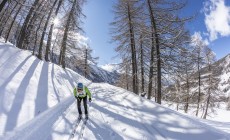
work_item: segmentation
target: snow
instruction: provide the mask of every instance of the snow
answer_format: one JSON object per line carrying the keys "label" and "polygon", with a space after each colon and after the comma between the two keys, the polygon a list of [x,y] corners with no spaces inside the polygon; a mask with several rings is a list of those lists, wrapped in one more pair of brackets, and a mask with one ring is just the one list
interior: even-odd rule
{"label": "snow", "polygon": [[73,88],[80,81],[87,85],[92,93],[93,97],[92,103],[88,103],[89,107],[89,119],[84,130],[82,121],[76,128],[76,135],[73,139],[83,139],[87,140],[102,139],[118,140],[123,139],[161,140],[162,139],[201,140],[230,139],[229,123],[221,123],[210,121],[205,121],[184,115],[148,100],[123,89],[104,83],[93,83],[80,75],[69,69],[65,70],[58,66],[51,63],[44,62],[31,55],[32,52],[21,50],[9,44],[0,43],[0,134],[0,139],[9,140],[15,140],[19,139],[28,140],[46,140],[69,139],[71,133],[74,128],[74,123],[78,116],[76,102],[72,92]]}
{"label": "snow", "polygon": [[221,63],[221,64],[223,68],[222,75],[221,73],[220,80],[221,80],[219,86],[220,90],[223,92],[226,97],[229,97],[230,95],[230,87],[228,83],[230,82],[230,55],[228,55],[224,58],[224,62]]}
{"label": "snow", "polygon": [[101,65],[100,67],[105,70],[110,72],[114,72],[114,71],[118,70],[118,65],[116,64],[104,64],[106,65]]}
{"label": "snow", "polygon": [[[222,102],[224,103],[219,103],[219,107],[214,107],[215,113],[210,113],[212,114],[207,115],[207,120],[201,119],[200,118],[202,118],[202,114],[200,110],[198,117],[200,117],[199,118],[195,117],[196,111],[196,106],[193,107],[191,104],[188,111],[188,113],[184,113],[184,111],[183,110],[179,110],[177,111],[184,115],[191,118],[195,119],[203,124],[208,125],[214,127],[220,131],[224,131],[228,133],[230,133],[230,111],[227,111],[226,108],[226,103]],[[163,101],[162,104],[164,106],[169,108],[173,110],[176,110],[176,104],[171,102],[167,102]],[[181,107],[183,106],[179,106],[179,108]]]}

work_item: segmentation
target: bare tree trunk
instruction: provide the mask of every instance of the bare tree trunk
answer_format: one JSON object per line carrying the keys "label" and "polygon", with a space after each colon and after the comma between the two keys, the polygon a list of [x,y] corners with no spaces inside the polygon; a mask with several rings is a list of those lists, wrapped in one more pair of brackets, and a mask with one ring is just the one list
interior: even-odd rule
{"label": "bare tree trunk", "polygon": [[1,12],[5,5],[8,0],[3,0],[0,5],[0,12]]}
{"label": "bare tree trunk", "polygon": [[208,93],[208,96],[205,109],[205,113],[204,114],[203,119],[206,119],[207,115],[210,102],[210,93]]}
{"label": "bare tree trunk", "polygon": [[230,108],[230,95],[228,95],[228,99],[227,103],[228,101],[227,105],[227,109],[229,112]]}
{"label": "bare tree trunk", "polygon": [[151,57],[150,62],[149,79],[148,92],[148,99],[152,98],[151,97],[152,92],[152,88],[153,72],[154,56],[154,52],[155,48],[154,43],[155,45],[154,35],[154,31],[155,33],[154,28],[154,20],[151,4],[149,0],[147,1],[148,3],[148,8],[149,8],[148,10],[150,15],[151,23],[151,55],[150,53]]}
{"label": "bare tree trunk", "polygon": [[[153,71],[154,57],[154,52],[155,48],[154,43],[155,45],[154,40],[154,32],[153,34],[154,30],[152,27],[151,42],[151,56],[150,63],[149,78],[148,93],[148,99],[152,98],[151,97],[152,92],[152,88],[153,82],[152,83],[153,79]],[[151,7],[149,4],[150,8],[151,10]],[[158,102],[158,98],[156,98],[157,100]]]}
{"label": "bare tree trunk", "polygon": [[43,15],[41,19],[41,23],[40,21],[39,25],[36,30],[34,43],[33,54],[34,56],[36,48],[38,39],[37,40],[38,36],[38,33],[44,18],[45,18],[45,15]]}
{"label": "bare tree trunk", "polygon": [[45,35],[47,27],[51,17],[53,10],[55,6],[58,1],[56,0],[52,6],[51,8],[48,16],[43,30],[42,35],[40,42],[39,50],[38,57],[40,59],[42,59],[42,52],[43,46],[43,42]]}
{"label": "bare tree trunk", "polygon": [[[152,6],[151,8],[151,4],[150,0],[146,1],[148,2],[148,6],[150,15],[152,30],[152,39],[155,38],[156,48],[157,64],[157,103],[160,104],[161,104],[161,73],[162,75],[161,70],[161,59],[159,38],[158,36],[157,29],[154,16]],[[155,47],[153,45],[155,44],[152,44],[151,51],[151,60],[152,60],[152,62],[154,57],[152,55],[154,55],[154,51]],[[152,71],[153,73],[153,67],[151,68],[150,66],[150,72]],[[152,64],[154,63],[150,62],[150,64]],[[153,43],[154,43],[153,39],[152,42]],[[151,72],[150,74],[152,74]],[[150,88],[149,90],[151,90]]]}
{"label": "bare tree trunk", "polygon": [[155,97],[155,102],[157,102],[157,77],[155,75],[154,79],[155,83],[154,87],[155,87],[154,93]]}
{"label": "bare tree trunk", "polygon": [[[212,86],[211,88],[212,83],[211,79],[211,75],[210,73],[208,81],[209,84],[208,87],[209,85],[208,90],[208,94],[207,92],[208,95],[206,104],[205,111],[203,118],[204,119],[206,119],[207,115],[210,102],[211,94],[211,90]],[[211,63],[210,65],[209,63],[208,68],[209,72],[211,73]]]}
{"label": "bare tree trunk", "polygon": [[201,95],[201,75],[198,67],[198,75],[199,73],[198,80],[199,87],[198,92],[198,101],[197,105],[196,116],[198,116],[199,108],[200,101]]}
{"label": "bare tree trunk", "polygon": [[[11,32],[11,28],[12,30],[13,24],[14,24],[17,17],[20,12],[23,5],[21,5],[15,15],[12,22],[11,21],[10,27],[6,36],[5,42],[7,42],[10,34]],[[24,4],[26,0],[24,0],[23,3]]]}
{"label": "bare tree trunk", "polygon": [[161,56],[160,52],[160,48],[159,43],[158,36],[159,35],[155,34],[156,40],[156,48],[157,52],[156,50],[157,60],[157,103],[161,104],[161,87],[162,89],[161,82],[161,75],[162,77],[161,68],[161,58],[160,54]]}
{"label": "bare tree trunk", "polygon": [[[49,32],[47,43],[46,48],[45,60],[48,61],[50,61],[49,54],[50,56],[50,50],[51,46],[52,36],[54,25],[54,21],[51,25]],[[57,8],[55,12],[55,16],[53,17],[57,17],[58,12],[63,1],[64,0],[60,0],[58,4]]]}
{"label": "bare tree trunk", "polygon": [[[40,12],[37,11],[41,11],[45,12],[43,11],[48,9],[47,8],[45,5],[50,1],[41,1],[37,6],[36,10],[34,10],[38,12],[34,12],[34,13],[31,18],[28,24],[27,31],[25,35],[25,39],[24,42],[25,42],[23,46],[25,46],[22,48],[27,49],[28,45],[28,42],[29,44],[31,38],[30,37],[32,34],[31,33],[34,28],[36,28],[35,25],[36,21],[40,18],[41,15],[44,19],[44,13]],[[39,28],[40,30],[41,23],[40,23]],[[37,40],[37,35],[36,38]],[[42,21],[44,20],[42,19]],[[40,20],[39,23],[40,22],[41,22]]]}
{"label": "bare tree trunk", "polygon": [[9,3],[2,13],[3,14],[0,13],[1,14],[0,19],[0,26],[2,26],[3,21],[4,23],[4,19],[6,15],[6,13],[7,15],[9,11],[8,11],[10,8],[10,6],[12,2],[9,2]]}
{"label": "bare tree trunk", "polygon": [[65,27],[64,34],[62,42],[60,55],[59,64],[61,64],[64,69],[65,67],[65,59],[66,47],[68,35],[68,32],[70,27],[71,19],[74,13],[73,14],[74,10],[75,6],[76,6],[77,0],[74,0],[70,13],[68,16],[67,22]]}
{"label": "bare tree trunk", "polygon": [[189,87],[190,89],[189,82],[189,78],[188,80],[189,76],[188,78],[188,72],[186,67],[186,87],[187,91],[185,101],[185,105],[184,110],[186,114],[188,112],[189,102]]}
{"label": "bare tree trunk", "polygon": [[126,73],[125,71],[126,84],[126,89],[129,90],[129,84],[128,71],[128,67],[127,63],[125,67]]}
{"label": "bare tree trunk", "polygon": [[6,21],[1,24],[0,36],[2,36],[2,34],[4,30],[9,19],[10,19],[13,12],[16,7],[17,7],[18,3],[17,1],[16,3],[9,14],[7,16],[9,17],[5,20]]}
{"label": "bare tree trunk", "polygon": [[179,103],[180,89],[180,81],[178,80],[176,80],[175,88],[176,92],[176,99],[177,107],[176,108],[178,112],[179,107]]}
{"label": "bare tree trunk", "polygon": [[145,88],[144,87],[145,82],[144,81],[144,63],[143,54],[144,56],[143,49],[143,43],[142,36],[141,34],[140,41],[140,45],[141,49],[140,47],[141,51],[141,55],[140,53],[141,56],[140,57],[141,61],[140,59],[141,63],[141,92],[143,93]]}
{"label": "bare tree trunk", "polygon": [[29,22],[34,11],[36,6],[39,2],[41,0],[35,0],[35,1],[29,11],[28,15],[27,15],[22,27],[18,40],[17,45],[18,48],[24,49],[24,46],[23,45],[26,34],[27,29],[28,25]]}
{"label": "bare tree trunk", "polygon": [[88,76],[87,75],[87,69],[88,63],[87,65],[88,57],[88,51],[86,47],[85,54],[85,64],[84,73],[84,77]]}
{"label": "bare tree trunk", "polygon": [[132,56],[132,68],[133,84],[133,92],[137,94],[138,94],[138,88],[137,69],[136,55],[135,40],[134,34],[134,30],[131,17],[130,5],[128,3],[128,11],[127,15],[128,13],[129,25],[130,41],[131,50]]}

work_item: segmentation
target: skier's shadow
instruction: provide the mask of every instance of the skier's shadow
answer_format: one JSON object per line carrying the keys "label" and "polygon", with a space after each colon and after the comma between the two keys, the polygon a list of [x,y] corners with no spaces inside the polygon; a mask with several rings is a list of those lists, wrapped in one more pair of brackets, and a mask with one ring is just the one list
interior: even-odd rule
{"label": "skier's shadow", "polygon": [[89,118],[88,122],[87,127],[92,132],[96,138],[96,139],[101,140],[107,140],[108,138],[112,139],[121,140],[125,140],[121,137],[123,136],[121,136],[113,130],[105,125],[100,126],[95,122],[91,119]]}

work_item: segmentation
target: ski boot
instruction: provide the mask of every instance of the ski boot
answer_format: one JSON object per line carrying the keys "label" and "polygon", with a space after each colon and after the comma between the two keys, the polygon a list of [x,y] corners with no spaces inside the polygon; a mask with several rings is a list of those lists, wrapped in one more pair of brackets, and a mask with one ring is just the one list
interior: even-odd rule
{"label": "ski boot", "polygon": [[79,113],[78,120],[82,119],[82,115],[80,114]]}
{"label": "ski boot", "polygon": [[88,114],[85,114],[85,119],[88,119]]}

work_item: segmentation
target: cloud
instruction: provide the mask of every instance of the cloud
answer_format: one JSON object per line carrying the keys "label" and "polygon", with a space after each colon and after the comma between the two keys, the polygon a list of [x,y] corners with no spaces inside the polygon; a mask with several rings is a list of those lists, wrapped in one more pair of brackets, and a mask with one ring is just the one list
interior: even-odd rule
{"label": "cloud", "polygon": [[214,40],[218,39],[219,36],[229,36],[230,34],[230,7],[225,5],[225,0],[209,0],[204,3],[205,25],[209,33],[209,37],[210,41],[214,41]]}

